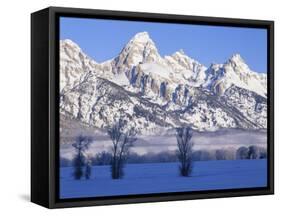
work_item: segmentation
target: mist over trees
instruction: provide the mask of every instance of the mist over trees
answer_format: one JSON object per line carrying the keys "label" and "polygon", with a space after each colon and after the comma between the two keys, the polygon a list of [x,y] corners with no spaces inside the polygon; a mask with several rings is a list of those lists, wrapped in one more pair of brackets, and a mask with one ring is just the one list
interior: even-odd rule
{"label": "mist over trees", "polygon": [[245,159],[249,159],[248,157],[249,153],[249,149],[246,147],[239,147],[241,148],[237,149],[236,154],[236,158],[239,159],[243,159],[241,160]]}
{"label": "mist over trees", "polygon": [[193,161],[202,161],[215,160],[215,157],[213,153],[209,151],[205,150],[198,150],[194,151],[192,155]]}
{"label": "mist over trees", "polygon": [[92,160],[94,165],[109,165],[111,162],[112,154],[109,152],[103,151],[97,154],[96,155]]}
{"label": "mist over trees", "polygon": [[[227,150],[220,151],[216,154],[217,150],[194,150],[192,153],[192,161],[197,161],[222,160],[223,157],[226,160],[231,160],[258,159],[262,159],[267,158],[267,152],[265,148],[259,147],[258,153],[252,154],[251,159],[249,156],[249,148],[244,146],[237,149],[237,150],[232,148]],[[148,153],[140,155],[134,152],[130,152],[127,157],[126,162],[130,164],[149,163],[165,163],[178,162],[178,157],[176,151],[164,151],[157,153]],[[103,151],[98,153],[90,158],[91,164],[92,166],[109,165],[111,164],[112,152]],[[66,167],[73,166],[73,160],[75,159],[71,159],[60,157],[60,167]],[[255,149],[257,148],[252,148],[251,152]],[[222,156],[221,154],[226,154]]]}
{"label": "mist over trees", "polygon": [[[262,159],[267,158],[267,153],[266,148],[256,146],[255,148],[251,147],[251,151],[249,152],[249,147],[242,146],[237,149],[233,148],[225,149],[206,150],[207,149],[197,150],[193,150],[192,155],[192,161],[198,161],[221,160],[233,160],[238,159],[236,160],[251,159]],[[130,152],[127,156],[126,163],[132,164],[145,163],[165,163],[178,162],[178,157],[176,151],[164,151],[157,153],[148,153],[140,155],[134,152]],[[111,164],[112,153],[108,151],[102,151],[91,157],[90,159],[92,166],[109,165]],[[71,159],[60,157],[60,166],[62,167],[73,166],[73,159]],[[249,154],[252,156],[250,158]]]}
{"label": "mist over trees", "polygon": [[124,175],[124,165],[127,163],[165,163],[178,162],[180,163],[179,167],[180,175],[184,176],[188,176],[191,174],[194,161],[225,160],[239,160],[262,159],[267,158],[267,152],[266,148],[256,145],[246,146],[242,146],[238,148],[233,147],[217,149],[205,149],[193,150],[192,131],[189,127],[179,128],[176,129],[176,138],[177,150],[173,151],[166,151],[155,153],[149,153],[141,154],[131,151],[132,144],[137,140],[135,128],[129,127],[126,121],[120,119],[111,127],[106,129],[109,137],[110,137],[112,144],[110,151],[102,151],[91,156],[89,153],[89,148],[93,141],[93,137],[80,135],[76,137],[75,142],[71,145],[74,149],[74,158],[60,158],[60,167],[72,166],[73,170],[72,175],[74,179],[79,180],[84,177],[86,179],[90,179],[92,174],[92,166],[106,165],[110,165],[110,170],[112,179],[121,179]]}
{"label": "mist over trees", "polygon": [[179,169],[180,171],[181,176],[188,176],[191,174],[192,168],[192,154],[193,142],[191,141],[192,135],[192,129],[189,127],[186,127],[182,128],[177,128],[176,130],[177,148],[178,146],[177,153],[178,159],[180,163]]}
{"label": "mist over trees", "polygon": [[130,148],[134,145],[132,144],[137,140],[136,136],[136,132],[134,128],[132,126],[131,128],[127,128],[127,123],[124,119],[119,119],[113,126],[107,129],[107,132],[112,142],[111,155],[111,175],[112,179],[119,179],[123,177],[124,173],[124,165],[128,157]]}
{"label": "mist over trees", "polygon": [[262,159],[267,158],[267,152],[265,148],[253,145],[252,146],[246,147],[241,147],[237,150],[236,154],[236,158],[239,159]]}
{"label": "mist over trees", "polygon": [[72,144],[75,150],[75,155],[72,162],[73,162],[73,175],[74,179],[79,180],[85,175],[86,179],[89,179],[91,174],[89,170],[91,167],[88,167],[85,172],[84,169],[84,168],[86,164],[90,164],[90,166],[91,166],[91,162],[88,160],[90,160],[87,156],[87,151],[89,147],[89,146],[93,141],[92,137],[79,135],[76,139],[75,143]]}

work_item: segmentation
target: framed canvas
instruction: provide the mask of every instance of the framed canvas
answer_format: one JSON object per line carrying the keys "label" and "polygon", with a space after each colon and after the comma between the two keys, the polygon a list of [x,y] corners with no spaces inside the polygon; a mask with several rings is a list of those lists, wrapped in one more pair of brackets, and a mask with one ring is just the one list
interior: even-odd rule
{"label": "framed canvas", "polygon": [[273,151],[274,133],[273,79],[274,65],[274,21],[269,21],[129,12],[51,7],[34,13],[31,17],[31,85],[32,108],[31,173],[31,201],[49,208],[194,199],[274,194],[274,155]]}

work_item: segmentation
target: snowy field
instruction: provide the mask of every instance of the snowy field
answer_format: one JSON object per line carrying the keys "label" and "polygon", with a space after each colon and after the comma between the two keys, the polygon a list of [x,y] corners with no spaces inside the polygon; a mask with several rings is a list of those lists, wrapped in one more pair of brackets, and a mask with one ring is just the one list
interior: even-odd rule
{"label": "snowy field", "polygon": [[144,194],[166,192],[198,191],[203,190],[226,189],[240,188],[263,187],[267,185],[267,160],[233,160],[231,161],[205,161],[195,162],[193,172],[191,177],[180,177],[178,173],[178,163],[172,163],[137,164],[130,164],[126,165],[124,178],[120,180],[112,180],[110,177],[110,166],[94,166],[92,169],[92,178],[89,180],[73,180],[71,175],[72,167],[63,167],[60,171],[60,198],[67,198],[97,197],[117,195]]}

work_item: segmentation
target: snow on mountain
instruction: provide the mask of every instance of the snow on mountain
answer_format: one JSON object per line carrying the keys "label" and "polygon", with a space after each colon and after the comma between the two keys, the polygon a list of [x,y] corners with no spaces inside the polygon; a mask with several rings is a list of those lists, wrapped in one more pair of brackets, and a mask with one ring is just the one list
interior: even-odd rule
{"label": "snow on mountain", "polygon": [[234,54],[225,64],[214,64],[210,66],[210,68],[206,71],[207,81],[203,85],[206,87],[219,94],[223,94],[232,84],[238,87],[252,91],[264,97],[266,97],[267,92],[266,83],[262,80],[266,78],[261,76],[257,73],[250,70],[248,66],[239,54]]}
{"label": "snow on mountain", "polygon": [[149,36],[147,32],[140,32],[134,36],[122,50],[119,55],[119,56],[114,59],[115,66],[117,67],[118,71],[124,72],[122,70],[122,69],[127,68],[129,68],[136,65],[140,63],[151,62],[161,62],[161,58],[155,45],[151,38]]}
{"label": "snow on mountain", "polygon": [[172,68],[173,72],[173,75],[178,77],[178,81],[182,80],[183,79],[190,85],[194,86],[198,86],[202,84],[203,83],[206,76],[205,73],[206,67],[195,60],[186,55],[185,54],[183,50],[181,50],[176,52],[171,56],[165,56],[165,59],[168,65]]}
{"label": "snow on mountain", "polygon": [[[135,127],[140,132],[148,131],[152,132],[163,127],[170,126],[175,126],[178,121],[178,117],[171,115],[167,117],[166,121],[162,120],[165,114],[165,110],[157,104],[154,104],[140,97],[139,94],[130,92],[110,81],[102,78],[97,78],[92,74],[86,77],[82,84],[72,89],[61,97],[61,104],[60,108],[62,114],[78,120],[88,125],[100,128],[104,128],[114,123],[120,118],[125,119],[129,126]],[[150,113],[153,109],[154,114]]]}
{"label": "snow on mountain", "polygon": [[87,71],[91,70],[95,67],[96,63],[96,62],[91,59],[84,53],[83,52],[79,46],[72,41],[68,39],[60,42],[60,91],[67,91],[67,90],[72,88],[74,85],[79,84],[80,79]]}
{"label": "snow on mountain", "polygon": [[252,71],[239,54],[234,54],[225,64],[213,64],[208,68],[188,56],[181,50],[170,56],[161,57],[153,41],[147,32],[142,32],[137,34],[126,44],[117,57],[99,64],[91,59],[73,42],[69,40],[61,41],[60,50],[60,58],[61,96],[60,109],[62,114],[71,119],[75,119],[89,126],[104,128],[112,124],[119,118],[127,119],[128,125],[135,127],[141,133],[150,133],[184,125],[191,125],[194,129],[202,131],[207,130],[215,130],[221,128],[244,128],[255,129],[266,128],[267,111],[266,94],[267,74],[260,74]]}

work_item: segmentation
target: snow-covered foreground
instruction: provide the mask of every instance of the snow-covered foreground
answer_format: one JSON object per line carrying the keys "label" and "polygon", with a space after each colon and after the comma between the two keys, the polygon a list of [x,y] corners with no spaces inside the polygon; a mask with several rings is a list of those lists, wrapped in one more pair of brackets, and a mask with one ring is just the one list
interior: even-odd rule
{"label": "snow-covered foreground", "polygon": [[178,163],[172,163],[138,164],[128,164],[125,168],[125,175],[123,179],[119,180],[112,180],[110,177],[110,170],[109,166],[94,166],[92,169],[92,178],[89,180],[73,180],[71,175],[72,167],[65,167],[61,168],[60,187],[60,198],[92,197],[137,194],[143,194],[167,192],[197,191],[202,190],[225,189],[240,188],[263,187],[267,185],[267,160],[233,160],[231,161],[207,161],[195,162],[193,172],[191,177],[180,177],[178,173]]}

